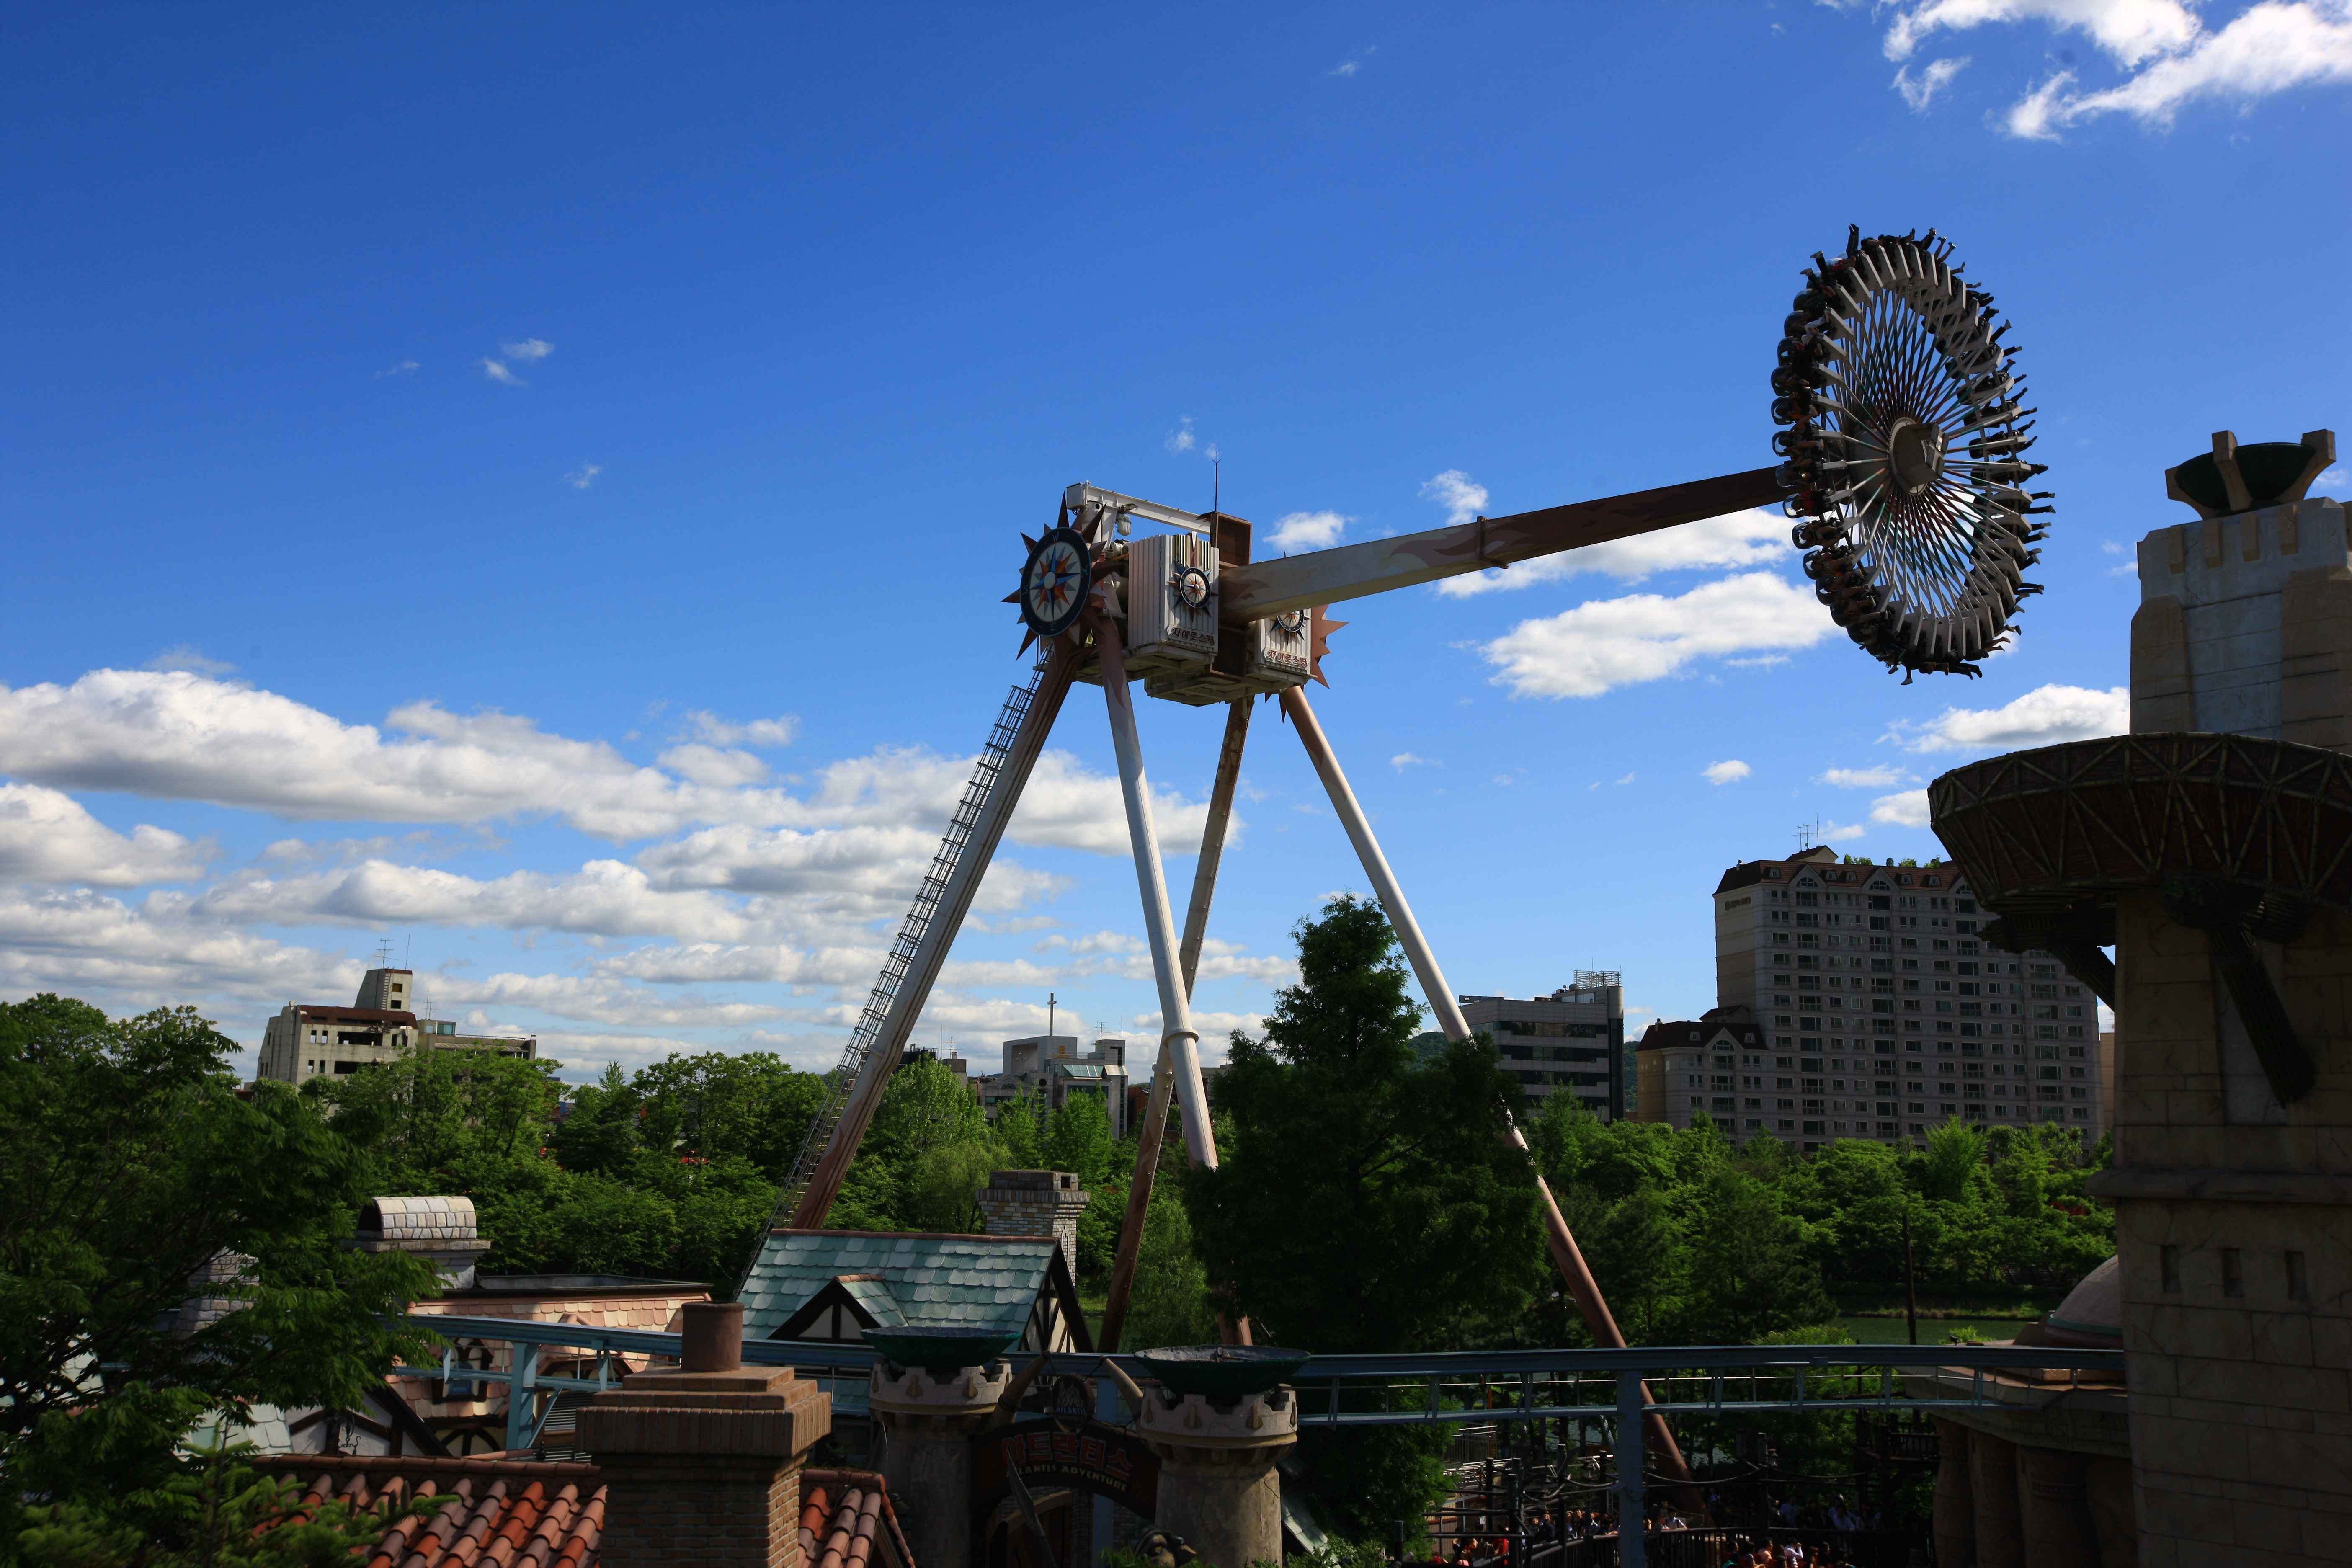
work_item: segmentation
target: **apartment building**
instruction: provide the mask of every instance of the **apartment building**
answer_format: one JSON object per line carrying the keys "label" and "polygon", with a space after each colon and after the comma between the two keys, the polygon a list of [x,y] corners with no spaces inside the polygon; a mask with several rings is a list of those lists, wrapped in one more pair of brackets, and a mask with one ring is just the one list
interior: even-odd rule
{"label": "apartment building", "polygon": [[395,1059],[401,1053],[420,1044],[435,1049],[482,1051],[535,1060],[536,1037],[462,1034],[454,1021],[421,1016],[412,1009],[416,996],[413,971],[378,967],[365,973],[352,1007],[289,1003],[267,1023],[259,1055],[258,1078],[296,1084],[317,1076],[342,1076]]}
{"label": "apartment building", "polygon": [[1622,1119],[1628,1112],[1624,1064],[1624,1014],[1622,978],[1619,971],[1578,971],[1573,983],[1542,997],[1459,996],[1468,1026],[1492,1034],[1505,1070],[1514,1075],[1531,1101],[1538,1102],[1556,1094],[1570,1093],[1601,1120]]}
{"label": "apartment building", "polygon": [[1764,1131],[1810,1145],[1844,1136],[1907,1143],[1949,1116],[1988,1125],[2057,1122],[2095,1142],[2106,1129],[2108,1111],[2096,997],[2050,952],[2001,952],[1981,942],[1982,913],[1958,865],[1845,864],[1826,846],[1785,859],[1746,862],[1727,869],[1714,894],[1719,1005],[1710,1018],[1746,1009],[1759,1037],[1753,1046],[1682,1039],[1658,1069],[1684,1089],[1705,1089],[1704,1109],[1737,1138]]}

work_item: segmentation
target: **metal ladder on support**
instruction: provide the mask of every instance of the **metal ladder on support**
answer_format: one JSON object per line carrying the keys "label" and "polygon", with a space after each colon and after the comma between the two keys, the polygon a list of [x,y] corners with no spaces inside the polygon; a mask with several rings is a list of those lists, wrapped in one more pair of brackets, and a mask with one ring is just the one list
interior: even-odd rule
{"label": "metal ladder on support", "polygon": [[844,1114],[856,1081],[879,1037],[917,950],[932,925],[949,885],[969,847],[972,832],[999,785],[1013,742],[1027,716],[1046,668],[1043,646],[1027,681],[1012,689],[989,735],[936,854],[891,946],[863,1013],[831,1078],[829,1088],[767,1225],[770,1231],[789,1223],[821,1163]]}

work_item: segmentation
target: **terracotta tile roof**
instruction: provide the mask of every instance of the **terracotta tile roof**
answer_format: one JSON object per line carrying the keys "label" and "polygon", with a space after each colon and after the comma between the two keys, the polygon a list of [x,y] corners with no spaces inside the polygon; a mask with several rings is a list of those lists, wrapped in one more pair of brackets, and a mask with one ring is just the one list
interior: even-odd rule
{"label": "terracotta tile roof", "polygon": [[805,1468],[802,1483],[803,1508],[799,1533],[804,1568],[917,1568],[890,1502],[884,1478],[876,1473],[842,1469]]}
{"label": "terracotta tile roof", "polygon": [[466,1458],[298,1455],[256,1457],[255,1468],[304,1480],[306,1499],[344,1500],[364,1507],[384,1498],[442,1496],[449,1500],[438,1510],[400,1521],[383,1536],[366,1561],[366,1568],[596,1568],[606,1494],[600,1474],[593,1464],[540,1462],[500,1456]]}

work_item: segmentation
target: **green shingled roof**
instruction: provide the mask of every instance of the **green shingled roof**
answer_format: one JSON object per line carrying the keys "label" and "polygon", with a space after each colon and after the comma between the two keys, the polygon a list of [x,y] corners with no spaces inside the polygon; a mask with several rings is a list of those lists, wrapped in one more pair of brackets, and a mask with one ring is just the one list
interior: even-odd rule
{"label": "green shingled roof", "polygon": [[[877,1275],[877,1279],[846,1281],[845,1286],[880,1321],[908,1325],[956,1325],[1023,1330],[1045,1283],[1055,1244],[1051,1237],[993,1237],[980,1236],[890,1235],[825,1230],[774,1232],[768,1236],[741,1294],[747,1339],[769,1337],[826,1283],[839,1275]],[[885,1301],[896,1311],[895,1321],[880,1310]]]}

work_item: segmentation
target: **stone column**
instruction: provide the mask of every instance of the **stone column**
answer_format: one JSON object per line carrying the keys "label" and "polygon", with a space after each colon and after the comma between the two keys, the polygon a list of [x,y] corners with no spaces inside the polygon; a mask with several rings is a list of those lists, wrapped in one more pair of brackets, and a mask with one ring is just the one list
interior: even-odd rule
{"label": "stone column", "polygon": [[2085,1455],[2020,1445],[2017,1453],[2021,1534],[2027,1568],[2063,1568],[2066,1565],[2098,1563],[2099,1552],[2084,1489]]}
{"label": "stone column", "polygon": [[869,1377],[869,1399],[873,1418],[883,1432],[881,1469],[919,1568],[969,1568],[971,1553],[971,1438],[988,1426],[1012,1378],[1007,1362],[939,1373],[877,1360]]}
{"label": "stone column", "polygon": [[1154,1523],[1181,1537],[1199,1553],[1203,1568],[1246,1568],[1252,1561],[1282,1562],[1281,1486],[1276,1462],[1297,1439],[1297,1405],[1294,1391],[1286,1386],[1232,1400],[1213,1400],[1200,1394],[1177,1395],[1149,1383],[1136,1433],[1162,1462]]}
{"label": "stone column", "polygon": [[1947,1564],[1966,1564],[1971,1561],[1975,1534],[1974,1505],[1970,1472],[1970,1429],[1959,1423],[1941,1417],[1931,1417],[1938,1436],[1939,1460],[1933,1494],[1933,1542],[1936,1562]]}
{"label": "stone column", "polygon": [[1973,1430],[1969,1433],[1970,1484],[1974,1507],[1976,1568],[2023,1568],[2024,1561],[2016,1472],[2016,1444],[1982,1431]]}
{"label": "stone column", "polygon": [[831,1397],[786,1368],[743,1368],[740,1363],[742,1305],[698,1302],[685,1306],[684,1365],[677,1371],[637,1373],[585,1404],[579,1415],[579,1443],[593,1454],[609,1491],[599,1562],[605,1568],[803,1568],[798,1542],[801,1472],[809,1449],[831,1430]]}

